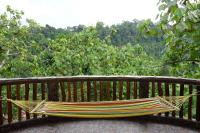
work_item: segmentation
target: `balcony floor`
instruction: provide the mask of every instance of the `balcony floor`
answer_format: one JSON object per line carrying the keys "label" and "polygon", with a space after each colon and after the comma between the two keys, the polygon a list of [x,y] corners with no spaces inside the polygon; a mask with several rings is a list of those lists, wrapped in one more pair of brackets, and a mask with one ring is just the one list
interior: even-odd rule
{"label": "balcony floor", "polygon": [[188,129],[181,127],[164,124],[160,124],[147,122],[137,122],[121,120],[83,120],[81,121],[71,121],[65,122],[51,123],[43,124],[39,126],[35,126],[17,130],[13,131],[16,133],[200,133],[200,132]]}

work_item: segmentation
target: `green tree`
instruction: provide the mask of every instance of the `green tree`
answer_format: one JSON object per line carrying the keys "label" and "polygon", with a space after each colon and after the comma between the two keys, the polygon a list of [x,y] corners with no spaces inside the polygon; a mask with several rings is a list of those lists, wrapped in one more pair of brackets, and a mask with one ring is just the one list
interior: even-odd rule
{"label": "green tree", "polygon": [[166,64],[171,64],[181,68],[177,71],[172,71],[176,73],[173,74],[181,75],[179,74],[182,73],[181,76],[185,75],[191,77],[196,77],[196,78],[200,77],[200,69],[199,71],[200,63],[200,9],[200,1],[186,0],[170,0],[172,1],[164,0],[160,0],[159,3],[159,8],[160,12],[158,16],[160,19],[160,21],[158,25],[161,30],[163,31],[164,35],[164,39],[166,47],[165,52],[166,52],[165,56]]}
{"label": "green tree", "polygon": [[27,32],[26,26],[22,26],[20,21],[23,14],[23,12],[21,12],[14,10],[9,6],[7,6],[7,12],[4,13],[0,15],[0,52],[1,50],[0,57],[0,70],[1,76],[13,77],[14,75],[17,76],[27,76],[28,72],[27,68],[31,67],[31,63],[27,61],[26,54],[27,56],[27,50],[25,49],[26,45],[24,40],[25,40]]}

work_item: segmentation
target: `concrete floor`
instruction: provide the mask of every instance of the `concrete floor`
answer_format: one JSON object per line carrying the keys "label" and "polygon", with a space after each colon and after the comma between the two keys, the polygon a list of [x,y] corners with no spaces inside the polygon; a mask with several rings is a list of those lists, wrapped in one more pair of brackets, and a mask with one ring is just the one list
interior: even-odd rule
{"label": "concrete floor", "polygon": [[19,133],[200,133],[200,131],[195,131],[188,129],[180,127],[169,125],[164,124],[160,124],[144,122],[121,121],[115,120],[85,120],[83,121],[61,122],[49,124],[44,124],[40,126],[35,127],[31,127],[20,130],[14,131],[12,132]]}

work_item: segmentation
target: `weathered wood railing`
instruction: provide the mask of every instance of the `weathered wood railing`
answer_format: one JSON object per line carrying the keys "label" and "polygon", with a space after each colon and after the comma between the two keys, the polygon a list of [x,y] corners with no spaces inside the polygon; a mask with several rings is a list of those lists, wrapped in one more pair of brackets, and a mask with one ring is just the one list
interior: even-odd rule
{"label": "weathered wood railing", "polygon": [[[163,96],[178,95],[186,95],[191,94],[194,92],[200,91],[200,80],[196,79],[190,79],[171,77],[161,77],[145,76],[141,77],[131,76],[74,76],[70,77],[56,77],[34,78],[5,79],[0,79],[0,95],[2,98],[30,100],[39,100],[46,99],[54,101],[82,102],[89,101],[117,100],[142,98],[149,97],[153,97],[157,95]],[[11,124],[15,122],[25,121],[29,119],[34,119],[46,116],[41,116],[33,115],[33,116],[8,102],[0,100],[0,125]],[[158,114],[166,117],[174,117],[178,119],[185,119],[196,122],[200,122],[200,95],[197,95],[190,98],[183,106],[179,112],[175,112],[162,114]]]}

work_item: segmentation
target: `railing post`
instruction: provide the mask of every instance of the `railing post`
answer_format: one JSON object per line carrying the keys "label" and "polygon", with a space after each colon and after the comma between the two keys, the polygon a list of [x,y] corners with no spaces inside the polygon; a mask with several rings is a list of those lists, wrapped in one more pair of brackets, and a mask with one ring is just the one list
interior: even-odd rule
{"label": "railing post", "polygon": [[140,86],[139,91],[139,98],[148,98],[149,96],[149,82],[145,80],[146,81],[139,81],[139,88]]}
{"label": "railing post", "polygon": [[[180,84],[180,96],[183,96],[184,94],[184,84],[182,84],[184,83]],[[184,110],[183,106],[183,104],[180,109],[179,116],[179,118],[183,118],[184,113],[183,115],[183,108]]]}
{"label": "railing post", "polygon": [[[11,124],[12,122],[12,105],[10,101],[7,101],[7,109],[8,119],[8,123]],[[9,83],[7,86],[7,98],[10,99],[11,99],[11,86]]]}
{"label": "railing post", "polygon": [[58,93],[58,82],[54,81],[49,81],[48,84],[48,100],[51,101],[58,101],[59,100]]}
{"label": "railing post", "polygon": [[197,91],[199,95],[197,95],[197,99],[196,108],[196,120],[199,121],[200,121],[200,85],[197,86]]}
{"label": "railing post", "polygon": [[3,99],[2,94],[2,85],[0,83],[0,125],[4,124],[3,123],[3,113],[2,108],[3,110],[2,105],[2,97]]}

